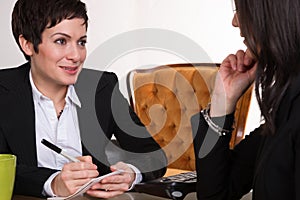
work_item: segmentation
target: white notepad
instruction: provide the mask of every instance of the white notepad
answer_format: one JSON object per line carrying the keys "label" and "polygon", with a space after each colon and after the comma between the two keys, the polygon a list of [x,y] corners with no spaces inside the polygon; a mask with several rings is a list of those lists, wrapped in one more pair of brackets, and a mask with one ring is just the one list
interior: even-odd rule
{"label": "white notepad", "polygon": [[95,184],[99,182],[103,179],[109,176],[119,174],[125,172],[122,170],[119,170],[112,172],[102,176],[95,178],[92,179],[81,187],[74,193],[73,194],[66,197],[50,197],[46,199],[48,200],[68,200],[79,196],[83,194]]}

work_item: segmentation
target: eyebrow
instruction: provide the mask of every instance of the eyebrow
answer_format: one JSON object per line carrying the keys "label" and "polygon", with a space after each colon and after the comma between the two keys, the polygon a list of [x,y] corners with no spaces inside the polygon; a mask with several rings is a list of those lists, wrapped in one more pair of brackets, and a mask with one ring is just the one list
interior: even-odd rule
{"label": "eyebrow", "polygon": [[[63,33],[62,33],[58,32],[60,33],[55,33],[52,35],[50,36],[53,37],[57,35],[66,36],[64,37],[71,38],[71,36],[67,34]],[[83,35],[85,36],[82,36],[78,39],[86,39],[87,37],[87,35]]]}

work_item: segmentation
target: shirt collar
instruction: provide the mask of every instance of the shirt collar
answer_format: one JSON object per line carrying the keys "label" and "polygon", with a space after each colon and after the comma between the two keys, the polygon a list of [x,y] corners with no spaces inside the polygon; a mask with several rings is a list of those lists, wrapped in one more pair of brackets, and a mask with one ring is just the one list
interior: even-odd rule
{"label": "shirt collar", "polygon": [[[74,85],[69,85],[65,99],[67,104],[69,101],[73,103],[77,106],[81,108],[81,103],[76,93]],[[49,98],[43,95],[36,87],[33,81],[32,76],[32,71],[30,70],[29,76],[30,82],[32,89],[33,95],[33,99],[38,102],[40,102],[41,99],[49,99]]]}

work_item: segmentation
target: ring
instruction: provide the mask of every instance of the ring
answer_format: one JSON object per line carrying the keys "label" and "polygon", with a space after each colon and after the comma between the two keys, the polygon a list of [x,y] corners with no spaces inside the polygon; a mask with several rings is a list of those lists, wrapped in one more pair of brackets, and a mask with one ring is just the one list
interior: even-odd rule
{"label": "ring", "polygon": [[108,190],[110,189],[105,189],[106,192],[110,191]]}

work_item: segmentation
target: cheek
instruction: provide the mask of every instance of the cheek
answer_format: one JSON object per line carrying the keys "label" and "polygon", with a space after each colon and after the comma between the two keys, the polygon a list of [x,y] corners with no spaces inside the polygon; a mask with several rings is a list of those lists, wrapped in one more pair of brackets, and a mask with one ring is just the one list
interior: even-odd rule
{"label": "cheek", "polygon": [[87,54],[87,53],[86,49],[82,51],[81,54],[81,62],[84,62],[86,58]]}
{"label": "cheek", "polygon": [[63,51],[53,48],[49,48],[47,49],[39,52],[39,53],[42,58],[44,58],[45,61],[52,62],[56,62],[63,59],[65,56],[65,51]]}

